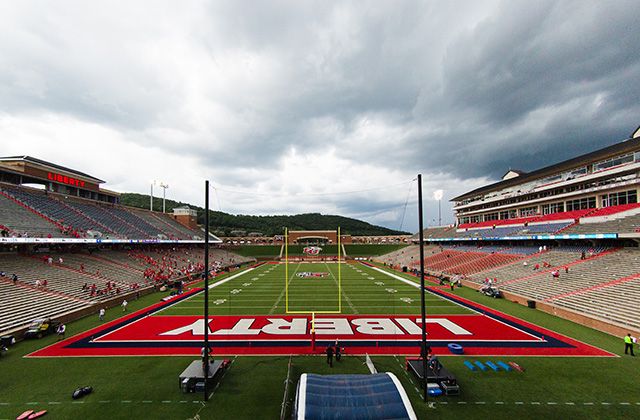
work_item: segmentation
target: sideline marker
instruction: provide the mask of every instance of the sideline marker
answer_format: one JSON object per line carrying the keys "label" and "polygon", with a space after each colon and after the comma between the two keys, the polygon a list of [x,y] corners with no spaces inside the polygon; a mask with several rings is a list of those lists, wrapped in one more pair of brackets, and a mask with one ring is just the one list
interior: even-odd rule
{"label": "sideline marker", "polygon": [[512,367],[501,361],[498,361],[497,364],[499,366],[504,369],[504,370],[508,372],[513,370]]}
{"label": "sideline marker", "polygon": [[484,363],[494,371],[499,371],[501,370],[497,365],[490,361],[488,361]]}
{"label": "sideline marker", "polygon": [[479,361],[475,361],[475,364],[480,370],[485,371],[487,370],[487,368],[483,363]]}

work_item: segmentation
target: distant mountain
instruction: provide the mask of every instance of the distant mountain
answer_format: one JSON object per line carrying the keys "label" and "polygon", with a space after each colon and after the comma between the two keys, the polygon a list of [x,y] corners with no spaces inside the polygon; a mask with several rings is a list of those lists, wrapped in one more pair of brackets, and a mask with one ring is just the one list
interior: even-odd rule
{"label": "distant mountain", "polygon": [[[410,234],[407,232],[397,231],[355,219],[336,215],[324,215],[317,213],[313,213],[293,215],[256,216],[248,215],[234,215],[222,212],[210,210],[210,229],[219,236],[238,236],[243,231],[247,233],[259,232],[267,236],[282,234],[285,226],[290,230],[332,230],[340,227],[342,233],[357,236]],[[123,193],[120,198],[123,205],[145,209],[149,209],[150,196],[136,193]],[[173,209],[187,205],[198,212],[198,223],[204,224],[204,209],[190,204],[166,199],[166,211],[172,213]],[[153,207],[156,211],[162,209],[162,199],[154,196]]]}

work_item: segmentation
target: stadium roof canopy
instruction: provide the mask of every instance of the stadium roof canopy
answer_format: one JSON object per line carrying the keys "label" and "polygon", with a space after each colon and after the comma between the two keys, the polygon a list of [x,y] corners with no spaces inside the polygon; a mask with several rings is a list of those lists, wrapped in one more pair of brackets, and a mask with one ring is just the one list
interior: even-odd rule
{"label": "stadium roof canopy", "polygon": [[[640,148],[640,135],[622,141],[613,145],[564,161],[526,173],[522,173],[518,176],[511,177],[476,189],[453,198],[449,201],[458,201],[508,187],[517,185],[553,174],[579,167],[592,162],[601,160],[616,156],[624,153],[634,151]],[[635,133],[640,133],[640,128]]]}
{"label": "stadium roof canopy", "polygon": [[25,155],[20,156],[0,157],[0,163],[21,162],[28,163],[32,164],[62,171],[82,177],[93,181],[98,184],[105,183],[105,181],[82,172],[59,165],[39,159]]}

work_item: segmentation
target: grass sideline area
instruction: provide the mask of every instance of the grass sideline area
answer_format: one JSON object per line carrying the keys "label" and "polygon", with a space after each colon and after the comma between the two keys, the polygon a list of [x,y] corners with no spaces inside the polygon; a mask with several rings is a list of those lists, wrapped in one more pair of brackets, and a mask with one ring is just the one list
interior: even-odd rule
{"label": "grass sideline area", "polygon": [[[201,395],[180,393],[176,377],[194,357],[145,357],[28,359],[21,357],[56,340],[53,335],[42,339],[20,342],[0,359],[0,419],[10,419],[26,409],[48,409],[53,418],[192,418],[197,414],[204,418],[260,419],[279,417],[289,357],[236,357],[206,406],[200,402]],[[373,360],[378,370],[394,372],[402,382],[419,417],[443,419],[536,417],[571,418],[581,416],[592,418],[624,418],[640,414],[640,397],[635,390],[640,371],[640,357],[632,358],[623,356],[618,358],[508,357],[525,368],[527,372],[470,372],[462,363],[467,357],[447,356],[441,358],[444,365],[458,377],[463,392],[460,396],[431,399],[435,408],[425,407],[415,379],[404,371],[404,357],[374,356]],[[227,299],[223,304],[212,305],[212,314],[256,314],[283,313],[282,300],[277,301],[284,286],[284,278],[278,269],[273,269],[274,279],[266,281],[263,276],[246,274],[258,279],[255,297],[244,285],[246,279],[233,280],[211,291],[210,300]],[[622,340],[554,316],[507,301],[488,298],[470,289],[462,288],[453,293],[618,354],[623,352]],[[362,297],[362,286],[349,285],[350,279],[358,278],[345,273],[344,299],[348,298],[351,304],[342,305],[345,313],[379,313],[380,306],[388,313],[420,313],[414,303],[398,302],[395,292]],[[293,397],[296,382],[301,373],[367,373],[362,356],[347,356],[330,370],[322,357],[294,357],[289,402]],[[302,288],[291,299],[308,308],[326,303],[319,299],[310,299],[322,291]],[[68,336],[100,325],[97,314],[68,324]],[[129,310],[141,309],[157,302],[163,294],[156,293],[129,303]],[[71,400],[72,389],[86,385],[94,386],[95,392],[79,401]],[[107,310],[107,322],[122,315],[121,308]],[[427,312],[452,310],[433,301]],[[174,314],[194,313],[186,301],[183,309],[171,308]],[[403,283],[396,281],[393,288],[400,291]],[[389,277],[376,273],[384,282],[389,283]],[[415,276],[393,273],[414,281]],[[325,264],[335,274],[336,264]],[[405,285],[411,291],[418,295],[418,290]],[[305,264],[297,264],[299,269],[305,270]],[[245,287],[242,293],[231,292]]]}
{"label": "grass sideline area", "polygon": [[[240,245],[238,246],[224,246],[230,251],[246,257],[251,257],[263,259],[276,259],[280,254],[282,245]],[[408,246],[404,244],[350,244],[344,246],[349,256],[355,257],[383,255]],[[302,251],[305,245],[289,245],[289,254],[293,256],[299,256],[303,255]],[[321,255],[337,255],[337,245],[322,245],[323,250]]]}
{"label": "grass sideline area", "polygon": [[281,248],[281,245],[242,245],[238,246],[229,246],[224,248],[232,252],[246,257],[263,258],[275,258],[279,256]]}
{"label": "grass sideline area", "polygon": [[374,256],[378,256],[390,253],[408,246],[407,244],[349,244],[344,246],[346,251],[347,251],[347,255],[353,257]]}

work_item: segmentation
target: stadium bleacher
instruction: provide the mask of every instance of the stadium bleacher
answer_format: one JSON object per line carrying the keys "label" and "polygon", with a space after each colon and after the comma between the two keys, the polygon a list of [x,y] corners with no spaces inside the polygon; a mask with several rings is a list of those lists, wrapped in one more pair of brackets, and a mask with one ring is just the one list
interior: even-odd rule
{"label": "stadium bleacher", "polygon": [[[501,247],[496,246],[447,245],[442,247],[431,245],[426,247],[425,267],[428,274],[464,274],[466,282],[479,286],[487,279],[494,280],[501,291],[511,293],[531,300],[543,302],[618,326],[640,328],[640,314],[637,310],[637,303],[640,299],[640,253],[637,248],[613,248],[607,245],[576,244],[550,248],[541,252],[534,246]],[[379,257],[379,261],[398,268],[399,264],[407,264],[414,268],[419,265],[418,246],[414,245],[404,249],[402,253],[396,252]],[[552,271],[558,271],[558,277],[552,277]],[[507,258],[510,252],[515,254]]]}
{"label": "stadium bleacher", "polygon": [[[158,284],[177,279],[198,279],[204,263],[204,254],[202,249],[194,247],[174,247],[140,250],[97,250],[93,251],[45,253],[30,255],[11,253],[0,253],[0,271],[6,274],[0,278],[0,291],[3,295],[3,306],[0,315],[0,333],[24,326],[35,317],[53,317],[95,306],[129,292],[151,288]],[[253,260],[224,250],[215,248],[210,250],[210,267],[220,270]],[[14,284],[10,276],[15,273],[19,280]]]}
{"label": "stadium bleacher", "polygon": [[136,239],[165,239],[188,240],[203,237],[202,233],[187,228],[165,214],[107,204],[100,204],[96,202],[72,197],[67,197],[38,190],[5,184],[0,187],[0,208],[2,216],[0,223],[8,228],[10,234],[14,235],[38,237],[82,237],[93,236],[109,238]]}
{"label": "stadium bleacher", "polygon": [[44,219],[35,213],[30,211],[8,197],[0,194],[0,213],[2,216],[0,223],[8,229],[10,234],[23,236],[26,234],[34,237],[61,236],[60,228]]}

